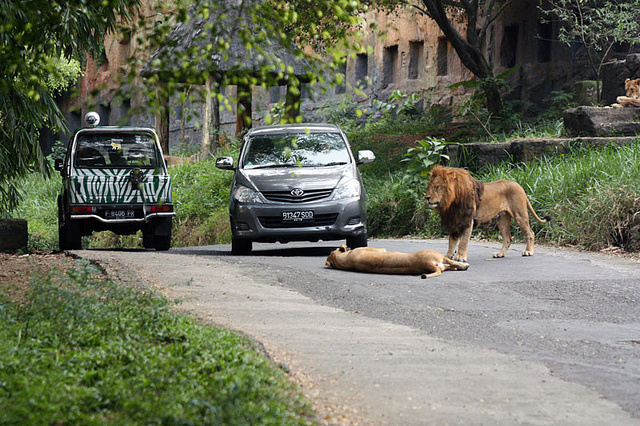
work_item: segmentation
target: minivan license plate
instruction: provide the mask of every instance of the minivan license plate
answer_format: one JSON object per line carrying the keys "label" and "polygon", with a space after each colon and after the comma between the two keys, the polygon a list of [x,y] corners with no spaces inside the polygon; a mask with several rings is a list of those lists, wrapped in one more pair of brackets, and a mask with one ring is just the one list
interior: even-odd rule
{"label": "minivan license plate", "polygon": [[121,209],[119,210],[106,210],[105,213],[105,218],[108,219],[123,219],[134,218],[135,216],[135,211],[133,210],[129,210]]}
{"label": "minivan license plate", "polygon": [[293,222],[312,221],[314,218],[314,211],[283,211],[282,214],[282,222]]}

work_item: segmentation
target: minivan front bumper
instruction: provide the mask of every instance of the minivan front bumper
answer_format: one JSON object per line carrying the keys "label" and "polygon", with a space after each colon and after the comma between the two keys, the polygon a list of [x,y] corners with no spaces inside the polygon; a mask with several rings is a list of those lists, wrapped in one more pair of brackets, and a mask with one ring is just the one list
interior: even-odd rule
{"label": "minivan front bumper", "polygon": [[[232,232],[235,237],[260,242],[274,242],[336,240],[362,235],[366,233],[363,202],[358,198],[315,203],[245,203],[235,202],[230,207],[230,216]],[[300,219],[287,221],[283,220],[283,212],[308,212],[313,211],[313,220]]]}

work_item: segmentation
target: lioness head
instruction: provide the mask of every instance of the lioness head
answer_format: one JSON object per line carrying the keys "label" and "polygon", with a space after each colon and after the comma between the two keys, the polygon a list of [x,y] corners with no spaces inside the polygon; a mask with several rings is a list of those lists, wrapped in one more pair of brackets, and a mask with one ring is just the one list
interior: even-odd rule
{"label": "lioness head", "polygon": [[625,81],[625,86],[626,96],[632,98],[636,99],[640,98],[640,78],[632,80],[628,78]]}
{"label": "lioness head", "polygon": [[325,265],[326,266],[330,268],[335,268],[335,263],[336,259],[339,255],[348,251],[348,250],[346,245],[342,244],[340,247],[332,251],[329,255],[326,260]]}

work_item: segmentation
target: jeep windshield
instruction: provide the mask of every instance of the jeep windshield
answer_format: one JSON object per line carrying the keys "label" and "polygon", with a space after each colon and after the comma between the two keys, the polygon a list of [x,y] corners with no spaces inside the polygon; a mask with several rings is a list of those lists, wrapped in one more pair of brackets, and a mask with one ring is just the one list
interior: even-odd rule
{"label": "jeep windshield", "polygon": [[86,132],[78,134],[76,143],[75,166],[79,168],[129,168],[133,167],[144,168],[157,168],[159,154],[152,134],[144,133],[103,132]]}
{"label": "jeep windshield", "polygon": [[245,169],[288,167],[317,167],[347,164],[351,161],[345,142],[339,133],[297,133],[290,134],[256,135],[246,142],[242,164]]}

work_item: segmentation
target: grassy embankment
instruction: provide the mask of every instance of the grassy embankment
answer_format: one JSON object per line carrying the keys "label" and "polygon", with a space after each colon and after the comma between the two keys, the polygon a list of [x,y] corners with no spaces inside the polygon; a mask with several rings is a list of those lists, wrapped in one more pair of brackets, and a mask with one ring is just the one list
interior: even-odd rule
{"label": "grassy embankment", "polygon": [[177,313],[167,300],[147,290],[122,287],[109,280],[95,266],[80,262],[66,273],[56,270],[35,278],[26,293],[3,285],[0,291],[0,424],[308,424],[313,422],[313,412],[283,371],[266,358],[247,340],[227,330],[199,325],[185,314]]}

